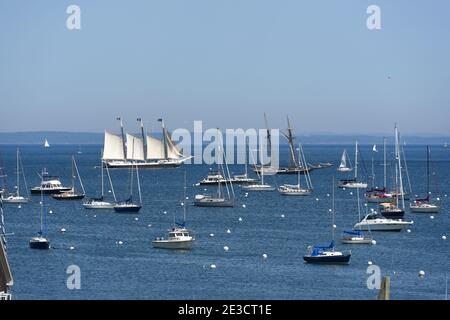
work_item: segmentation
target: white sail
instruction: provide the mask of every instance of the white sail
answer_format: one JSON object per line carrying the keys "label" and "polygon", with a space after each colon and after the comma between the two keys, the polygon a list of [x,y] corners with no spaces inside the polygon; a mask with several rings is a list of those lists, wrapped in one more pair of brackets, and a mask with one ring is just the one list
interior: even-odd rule
{"label": "white sail", "polygon": [[342,168],[347,168],[347,163],[346,152],[345,149],[342,155],[341,162],[339,167]]}
{"label": "white sail", "polygon": [[149,136],[146,137],[147,143],[147,159],[150,160],[157,160],[164,159],[164,144],[162,140]]}
{"label": "white sail", "polygon": [[50,146],[47,139],[45,139],[44,146],[45,148],[49,148]]}
{"label": "white sail", "polygon": [[122,138],[116,135],[112,134],[105,130],[104,147],[103,156],[103,160],[124,160],[125,158],[123,148],[123,142]]}
{"label": "white sail", "polygon": [[182,154],[180,149],[175,145],[171,139],[169,134],[167,134],[166,137],[167,144],[167,148],[168,158],[171,159],[176,159],[183,158],[183,154]]}
{"label": "white sail", "polygon": [[126,135],[127,145],[127,160],[144,161],[144,146],[143,139],[138,138],[132,135],[127,133]]}

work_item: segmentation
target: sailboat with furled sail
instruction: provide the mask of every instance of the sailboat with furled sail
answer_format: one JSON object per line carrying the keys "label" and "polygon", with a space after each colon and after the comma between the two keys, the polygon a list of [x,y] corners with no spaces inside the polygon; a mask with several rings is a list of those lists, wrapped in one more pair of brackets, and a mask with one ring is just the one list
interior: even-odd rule
{"label": "sailboat with furled sail", "polygon": [[[171,139],[170,133],[165,127],[163,119],[157,119],[161,123],[162,131],[162,139],[157,138],[150,135],[146,135],[142,119],[138,118],[137,120],[140,124],[141,134],[140,138],[124,132],[123,119],[119,117],[121,132],[120,136],[114,134],[107,131],[105,131],[103,159],[105,165],[111,168],[130,168],[133,166],[141,168],[155,168],[178,167],[192,157],[185,157],[182,152]],[[128,147],[134,145],[132,155]]]}

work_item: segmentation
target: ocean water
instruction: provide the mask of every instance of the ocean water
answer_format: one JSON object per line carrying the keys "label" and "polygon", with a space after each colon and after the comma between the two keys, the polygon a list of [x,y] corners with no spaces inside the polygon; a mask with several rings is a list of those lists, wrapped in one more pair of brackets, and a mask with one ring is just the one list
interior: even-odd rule
{"label": "ocean water", "polygon": [[[190,200],[204,189],[193,185],[206,176],[210,165],[186,165],[178,169],[158,170],[140,170],[144,206],[139,214],[119,214],[112,211],[86,211],[79,202],[59,202],[50,198],[45,198],[45,210],[54,212],[47,217],[49,235],[53,248],[47,251],[31,250],[27,242],[39,229],[39,197],[33,197],[32,202],[19,208],[15,205],[4,205],[7,232],[15,234],[8,237],[8,254],[14,277],[13,295],[15,299],[374,299],[378,292],[366,288],[368,261],[380,267],[382,275],[391,276],[391,299],[445,299],[446,275],[450,275],[450,240],[442,240],[443,234],[450,238],[449,198],[450,151],[438,146],[432,147],[434,180],[438,181],[442,210],[431,219],[429,214],[406,214],[406,218],[415,221],[410,233],[374,233],[377,244],[373,246],[338,245],[339,249],[352,250],[351,264],[347,266],[305,265],[302,258],[308,245],[329,243],[331,239],[331,216],[328,210],[331,206],[332,176],[345,177],[335,171],[344,147],[352,154],[353,146],[305,145],[304,149],[309,163],[333,161],[334,168],[313,171],[311,175],[315,190],[312,197],[283,197],[276,192],[249,193],[248,197],[236,186],[237,204],[235,208],[199,208],[187,206],[187,224],[194,232],[197,239],[193,250],[186,252],[153,249],[150,242],[153,238],[164,235],[175,219],[182,219],[183,178],[186,170],[188,183],[187,194]],[[70,184],[71,155],[75,155],[88,196],[100,195],[100,172],[98,168],[101,146],[81,146],[82,154],[77,154],[79,146],[52,146],[49,150],[38,146],[21,146],[21,152],[29,187],[39,185],[38,173],[45,166],[52,175],[59,175],[65,185]],[[423,195],[426,187],[426,146],[407,146],[406,152],[413,193]],[[336,190],[336,213],[337,237],[343,229],[350,229],[357,220],[356,193],[349,190]],[[0,150],[7,173],[10,188],[14,185],[15,155],[16,146],[1,146]],[[128,175],[126,170],[110,170],[118,197],[126,198]],[[68,276],[66,270],[72,264],[81,268],[81,290],[68,290],[66,283]],[[296,176],[266,177],[270,184],[296,183]],[[382,152],[376,155],[375,167],[378,185],[382,184]],[[361,146],[363,159],[369,173],[372,146]],[[243,166],[231,166],[231,171],[237,174],[244,172]],[[424,278],[417,277],[420,270],[427,272]],[[287,149],[282,149],[282,159],[287,158]],[[61,234],[60,228],[66,228],[68,232]],[[223,251],[224,245],[230,248],[228,252]],[[215,264],[217,268],[211,269],[210,264]]]}

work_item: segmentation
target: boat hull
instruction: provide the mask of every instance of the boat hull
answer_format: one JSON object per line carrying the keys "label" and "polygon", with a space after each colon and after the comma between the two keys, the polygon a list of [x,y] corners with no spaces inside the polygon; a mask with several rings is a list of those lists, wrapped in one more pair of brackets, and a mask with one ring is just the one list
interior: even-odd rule
{"label": "boat hull", "polygon": [[117,168],[115,169],[126,168],[137,167],[140,169],[146,169],[169,168],[176,168],[181,166],[185,161],[190,158],[185,158],[187,159],[173,160],[150,161],[148,162],[138,162],[106,161],[105,164],[108,168]]}
{"label": "boat hull", "polygon": [[410,208],[411,212],[416,213],[439,213],[440,211],[440,207],[436,206],[429,207],[411,206]]}
{"label": "boat hull", "polygon": [[58,193],[60,194],[56,194],[52,195],[52,198],[59,201],[66,201],[77,200],[81,200],[85,197],[84,193],[83,195],[64,195],[64,193]]}
{"label": "boat hull", "polygon": [[196,200],[194,201],[194,205],[198,207],[234,207],[234,200],[230,199],[221,201],[208,200]]}
{"label": "boat hull", "polygon": [[303,257],[303,258],[306,263],[313,264],[349,264],[351,256],[351,254],[345,254],[341,256],[311,256],[307,255]]}
{"label": "boat hull", "polygon": [[152,244],[154,248],[162,249],[183,250],[191,250],[193,245],[193,241],[192,240],[182,241],[175,241],[157,240],[153,240]]}
{"label": "boat hull", "polygon": [[115,212],[122,213],[138,213],[142,207],[143,206],[136,205],[132,205],[134,206],[115,206],[113,207]]}
{"label": "boat hull", "polygon": [[394,223],[388,224],[384,224],[380,223],[378,224],[369,224],[371,225],[365,224],[356,224],[354,227],[355,230],[364,231],[374,231],[393,232],[399,232],[407,228],[410,224],[392,224]]}
{"label": "boat hull", "polygon": [[373,241],[373,239],[356,239],[358,240],[352,239],[342,239],[340,240],[342,244],[357,244],[372,245]]}
{"label": "boat hull", "polygon": [[265,187],[261,187],[258,185],[254,186],[250,185],[244,185],[246,186],[242,186],[242,190],[247,191],[275,191],[276,189],[275,187],[269,186]]}
{"label": "boat hull", "polygon": [[29,202],[29,200],[28,198],[18,197],[9,197],[7,198],[3,198],[2,201],[5,204],[24,204]]}
{"label": "boat hull", "polygon": [[33,239],[31,239],[29,243],[30,248],[33,249],[46,250],[50,249],[50,242],[48,241],[37,241]]}
{"label": "boat hull", "polygon": [[95,204],[96,203],[90,204],[91,203],[87,203],[83,204],[83,206],[85,209],[96,210],[101,210],[101,209],[105,210],[109,210],[114,209],[114,204],[109,203],[99,204],[101,203]]}
{"label": "boat hull", "polygon": [[31,195],[41,195],[41,193],[47,195],[59,194],[65,192],[71,191],[71,188],[67,188],[51,189],[31,188],[30,191]]}

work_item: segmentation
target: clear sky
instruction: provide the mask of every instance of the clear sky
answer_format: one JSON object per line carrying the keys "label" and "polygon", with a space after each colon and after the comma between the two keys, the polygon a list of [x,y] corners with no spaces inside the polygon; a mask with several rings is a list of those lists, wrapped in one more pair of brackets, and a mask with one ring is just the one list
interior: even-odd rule
{"label": "clear sky", "polygon": [[[140,116],[154,127],[156,118],[164,117],[170,127],[192,127],[192,120],[204,120],[205,127],[246,128],[263,126],[263,111],[268,112],[271,127],[285,127],[285,115],[290,115],[297,132],[392,133],[394,122],[399,122],[402,132],[408,134],[417,133],[450,134],[450,0],[277,0],[134,0],[126,1],[104,0],[44,0],[38,1],[0,0],[0,131],[64,130],[100,132],[107,128],[117,128],[115,117],[122,114],[129,126],[135,126],[135,117]],[[366,28],[367,8],[370,4],[380,5],[382,30],[371,31]],[[81,30],[70,31],[66,28],[67,8],[71,3],[81,7]]]}

